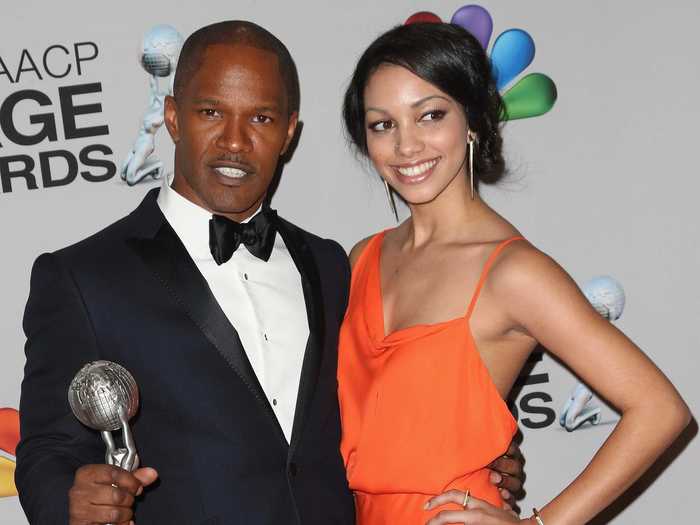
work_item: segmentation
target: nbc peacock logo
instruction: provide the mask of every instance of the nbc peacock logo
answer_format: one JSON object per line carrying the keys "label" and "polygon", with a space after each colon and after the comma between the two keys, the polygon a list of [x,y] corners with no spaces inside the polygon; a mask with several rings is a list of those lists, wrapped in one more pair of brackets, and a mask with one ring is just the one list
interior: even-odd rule
{"label": "nbc peacock logo", "polygon": [[[557,91],[554,82],[547,75],[535,72],[530,73],[513,83],[517,78],[533,61],[535,54],[535,44],[533,38],[525,30],[514,28],[503,31],[494,41],[489,56],[492,67],[492,73],[498,89],[501,93],[506,108],[501,120],[507,121],[539,116],[548,112],[556,103]],[[479,5],[467,5],[458,9],[452,17],[450,23],[460,26],[470,32],[480,43],[487,52],[493,29],[493,21],[488,11]],[[411,15],[404,24],[423,22],[442,23],[442,19],[432,12],[422,11]]]}
{"label": "nbc peacock logo", "polygon": [[20,436],[19,427],[19,415],[18,411],[12,408],[0,408],[0,497],[8,497],[17,495],[17,491],[14,482],[15,462],[16,447],[19,441]]}

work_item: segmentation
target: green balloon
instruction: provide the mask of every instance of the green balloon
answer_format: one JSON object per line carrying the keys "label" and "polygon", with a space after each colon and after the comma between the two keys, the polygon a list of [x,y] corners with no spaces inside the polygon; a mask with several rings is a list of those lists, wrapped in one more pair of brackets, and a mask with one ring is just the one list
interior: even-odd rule
{"label": "green balloon", "polygon": [[520,80],[502,96],[505,106],[505,111],[501,118],[502,121],[506,121],[534,117],[542,115],[546,113],[554,106],[557,96],[557,91],[554,82],[546,75],[539,73],[531,73]]}

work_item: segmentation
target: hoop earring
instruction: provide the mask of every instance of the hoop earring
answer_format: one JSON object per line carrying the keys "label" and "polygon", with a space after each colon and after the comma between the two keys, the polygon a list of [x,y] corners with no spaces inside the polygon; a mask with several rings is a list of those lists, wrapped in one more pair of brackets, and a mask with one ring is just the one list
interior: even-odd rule
{"label": "hoop earring", "polygon": [[392,190],[391,190],[386,179],[383,179],[384,184],[387,195],[387,200],[388,198],[390,208],[392,211],[397,223],[399,222],[397,210]]}
{"label": "hoop earring", "polygon": [[474,138],[468,142],[469,148],[469,171],[470,181],[471,195],[471,199],[474,200],[475,191],[474,186],[474,160],[473,156],[474,152]]}

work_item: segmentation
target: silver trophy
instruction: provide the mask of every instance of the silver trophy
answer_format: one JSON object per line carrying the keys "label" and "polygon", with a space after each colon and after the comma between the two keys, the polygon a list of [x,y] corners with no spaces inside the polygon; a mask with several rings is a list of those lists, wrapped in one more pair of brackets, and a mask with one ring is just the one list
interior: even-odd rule
{"label": "silver trophy", "polygon": [[[139,393],[137,385],[131,374],[124,367],[109,361],[101,360],[85,364],[72,380],[68,392],[68,400],[73,413],[80,422],[93,429],[100,431],[106,446],[105,463],[118,466],[128,471],[133,471],[139,467],[139,459],[129,424],[129,420],[134,416],[138,409],[139,401]],[[116,448],[112,432],[121,429],[125,448]]]}

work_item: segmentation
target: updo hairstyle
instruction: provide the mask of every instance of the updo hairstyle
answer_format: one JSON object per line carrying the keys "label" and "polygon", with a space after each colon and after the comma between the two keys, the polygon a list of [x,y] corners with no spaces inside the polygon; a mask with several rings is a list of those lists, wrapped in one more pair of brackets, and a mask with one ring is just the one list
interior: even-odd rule
{"label": "updo hairstyle", "polygon": [[361,154],[368,155],[364,99],[364,91],[371,75],[384,63],[404,67],[450,96],[464,109],[469,128],[477,135],[477,141],[474,156],[475,184],[481,182],[492,184],[500,180],[505,171],[505,164],[502,154],[502,138],[500,132],[500,121],[504,111],[504,105],[492,76],[490,62],[479,41],[466,30],[456,25],[444,23],[414,23],[393,28],[380,36],[368,47],[359,60],[345,94],[343,108],[343,117],[348,137]]}

